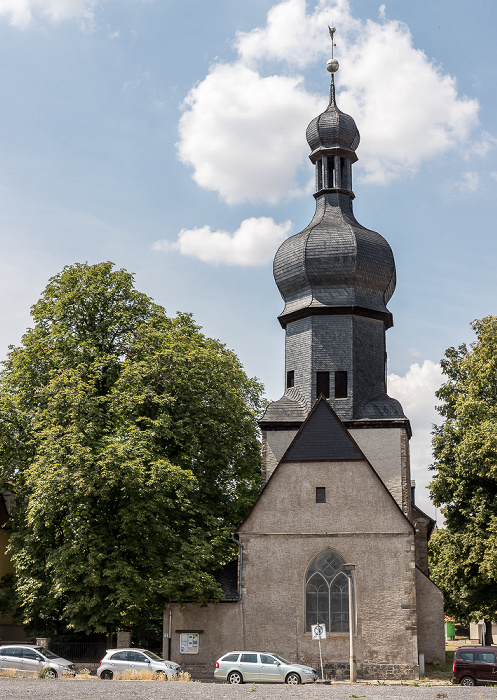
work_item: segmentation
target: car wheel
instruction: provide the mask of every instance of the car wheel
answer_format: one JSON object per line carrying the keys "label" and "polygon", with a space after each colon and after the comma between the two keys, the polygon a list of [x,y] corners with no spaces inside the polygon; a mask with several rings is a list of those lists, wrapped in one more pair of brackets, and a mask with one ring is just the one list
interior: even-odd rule
{"label": "car wheel", "polygon": [[109,670],[105,670],[100,674],[100,678],[103,680],[112,680],[113,676],[113,673]]}
{"label": "car wheel", "polygon": [[301,683],[301,679],[298,673],[293,672],[288,674],[285,680],[286,683],[289,684],[296,685]]}
{"label": "car wheel", "polygon": [[474,686],[476,685],[476,681],[472,677],[466,676],[461,679],[460,684],[462,686]]}
{"label": "car wheel", "polygon": [[234,671],[229,674],[227,679],[229,684],[242,684],[244,681],[241,673],[237,671]]}
{"label": "car wheel", "polygon": [[58,678],[58,674],[57,673],[54,669],[50,668],[46,668],[45,673],[45,677],[49,679],[56,679]]}

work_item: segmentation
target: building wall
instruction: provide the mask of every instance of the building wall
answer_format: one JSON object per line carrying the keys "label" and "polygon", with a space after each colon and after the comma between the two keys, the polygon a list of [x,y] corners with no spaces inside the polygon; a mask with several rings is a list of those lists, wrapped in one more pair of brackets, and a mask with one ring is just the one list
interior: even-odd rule
{"label": "building wall", "polygon": [[[324,549],[331,547],[347,561],[355,564],[356,634],[356,653],[359,677],[380,678],[415,678],[418,674],[414,531],[369,465],[365,461],[341,462],[282,463],[274,473],[255,506],[238,531],[243,548],[242,599],[238,602],[205,607],[190,606],[183,610],[176,606],[173,615],[173,648],[179,646],[179,630],[200,631],[200,653],[195,657],[173,653],[173,659],[196,673],[214,668],[215,660],[228,651],[239,649],[270,650],[294,661],[318,665],[318,646],[305,631],[304,608],[305,573],[311,560]],[[334,634],[322,643],[324,662],[329,676],[348,672],[349,634]],[[315,486],[326,486],[328,502],[316,504]]]}
{"label": "building wall", "polygon": [[271,430],[269,431],[262,431],[262,444],[263,448],[262,463],[262,485],[264,486],[291,443],[298,430]]}
{"label": "building wall", "polygon": [[406,429],[402,427],[376,428],[356,428],[350,427],[349,432],[384,483],[401,509],[405,512],[405,490],[403,486],[403,480],[410,485],[410,471],[406,466],[403,471],[403,438]]}
{"label": "building wall", "polygon": [[425,654],[425,662],[443,664],[445,660],[445,647],[443,598],[441,590],[417,567],[416,572],[417,623],[418,629],[418,640],[419,652]]}

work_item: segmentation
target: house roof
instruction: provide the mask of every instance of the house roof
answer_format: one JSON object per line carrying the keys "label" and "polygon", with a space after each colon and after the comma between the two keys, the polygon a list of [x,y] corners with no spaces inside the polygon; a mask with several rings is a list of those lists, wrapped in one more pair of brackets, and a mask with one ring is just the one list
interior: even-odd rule
{"label": "house roof", "polygon": [[366,459],[356,443],[343,425],[330,405],[324,398],[320,396],[313,409],[290,445],[280,462],[299,461],[338,461],[361,460]]}

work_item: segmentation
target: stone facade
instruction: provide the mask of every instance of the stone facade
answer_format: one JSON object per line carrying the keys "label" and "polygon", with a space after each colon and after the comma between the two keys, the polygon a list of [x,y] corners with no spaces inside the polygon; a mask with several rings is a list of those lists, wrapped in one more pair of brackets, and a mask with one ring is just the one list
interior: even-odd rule
{"label": "stone facade", "polygon": [[[337,109],[333,76],[328,108],[310,123],[306,133],[316,171],[315,214],[308,227],[284,241],[274,257],[274,276],[285,305],[278,319],[285,330],[285,388],[283,397],[269,405],[260,424],[262,435],[262,491],[247,518],[236,531],[240,542],[240,593],[236,600],[206,607],[172,605],[173,625],[172,658],[189,671],[212,673],[216,659],[233,650],[273,651],[291,660],[318,666],[318,646],[311,636],[312,621],[327,619],[330,635],[321,643],[327,675],[338,678],[348,673],[350,633],[354,635],[358,677],[376,679],[416,678],[419,674],[418,653],[424,652],[426,661],[443,661],[444,651],[442,602],[440,592],[428,578],[425,550],[430,528],[411,501],[409,451],[410,425],[399,402],[388,396],[386,382],[386,332],[394,323],[387,306],[395,288],[395,265],[391,248],[381,235],[360,225],[353,215],[352,169],[360,136],[353,118]],[[185,653],[188,635],[198,635],[199,645],[194,654]],[[354,617],[349,621],[349,593]]]}
{"label": "stone facade", "polygon": [[[309,564],[319,553],[330,548],[346,561],[355,563],[354,588],[356,658],[359,678],[416,678],[418,674],[418,653],[423,650],[427,661],[438,660],[443,652],[443,626],[438,625],[442,607],[441,593],[416,566],[415,529],[369,462],[362,454],[362,459],[305,461],[282,460],[271,476],[252,510],[237,531],[242,547],[241,600],[201,608],[197,606],[173,606],[173,659],[197,675],[213,668],[217,658],[231,650],[270,650],[292,660],[318,666],[318,648],[305,626],[305,579]],[[339,678],[348,673],[349,633],[331,633],[321,644],[328,677]],[[179,634],[196,631],[200,638],[198,654],[189,656],[179,653]],[[326,488],[326,503],[316,503],[316,487]],[[300,431],[293,443],[304,440],[304,432]],[[442,645],[436,633],[440,626]],[[400,453],[401,434],[397,433]]]}

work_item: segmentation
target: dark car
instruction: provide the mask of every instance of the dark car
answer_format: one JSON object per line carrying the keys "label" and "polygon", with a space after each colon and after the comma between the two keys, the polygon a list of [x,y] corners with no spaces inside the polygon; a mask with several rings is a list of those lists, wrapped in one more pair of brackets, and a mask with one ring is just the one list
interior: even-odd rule
{"label": "dark car", "polygon": [[452,680],[453,684],[459,684],[465,686],[473,686],[479,684],[497,684],[497,660],[496,655],[497,647],[475,646],[465,646],[457,648],[454,654],[453,669],[453,676]]}

